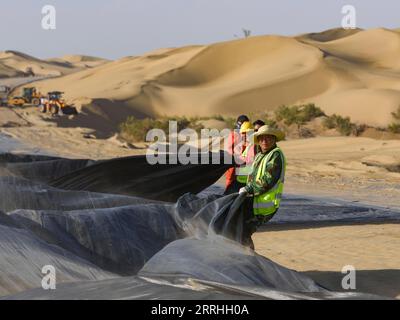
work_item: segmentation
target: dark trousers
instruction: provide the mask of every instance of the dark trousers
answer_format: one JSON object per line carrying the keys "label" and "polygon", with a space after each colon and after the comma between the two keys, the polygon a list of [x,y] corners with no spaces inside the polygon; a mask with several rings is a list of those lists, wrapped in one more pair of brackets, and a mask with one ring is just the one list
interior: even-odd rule
{"label": "dark trousers", "polygon": [[276,212],[272,214],[264,216],[265,215],[254,215],[253,210],[253,197],[247,197],[243,204],[244,208],[244,215],[245,213],[244,220],[243,231],[242,244],[249,247],[254,250],[254,244],[251,237],[253,233],[255,233],[258,227],[268,222],[274,216]]}

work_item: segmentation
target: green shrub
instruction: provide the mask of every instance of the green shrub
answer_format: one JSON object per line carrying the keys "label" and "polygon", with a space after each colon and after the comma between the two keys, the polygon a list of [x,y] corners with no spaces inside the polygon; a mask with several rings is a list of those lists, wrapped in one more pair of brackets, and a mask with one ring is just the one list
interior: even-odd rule
{"label": "green shrub", "polygon": [[334,113],[334,115],[328,117],[324,119],[323,124],[323,126],[327,128],[328,129],[333,129],[337,127],[337,117]]}
{"label": "green shrub", "polygon": [[355,127],[353,131],[353,133],[357,136],[359,136],[369,127],[365,124],[361,124],[359,125],[355,125]]}
{"label": "green shrub", "polygon": [[215,115],[210,118],[213,119],[220,121],[225,121],[225,118],[221,115]]}
{"label": "green shrub", "polygon": [[119,127],[120,133],[123,138],[127,140],[136,142],[145,140],[146,135],[148,131],[154,128],[159,128],[163,130],[167,129],[164,122],[148,118],[142,119],[138,119],[130,115]]}
{"label": "green shrub", "polygon": [[345,118],[335,114],[332,114],[334,115],[328,117],[324,120],[323,124],[326,128],[331,129],[335,128],[343,135],[349,136],[351,134],[355,132],[357,128],[355,124],[351,123],[351,121],[349,117]]}
{"label": "green shrub", "polygon": [[298,124],[296,125],[300,126],[313,119],[324,115],[323,111],[318,107],[311,103],[312,104],[301,105],[297,105],[289,107],[284,105],[279,107],[275,112],[275,118],[279,121],[283,121],[287,125]]}
{"label": "green shrub", "polygon": [[396,120],[400,120],[400,106],[399,106],[396,112],[393,112],[391,113],[392,115]]}
{"label": "green shrub", "polygon": [[310,104],[304,105],[301,107],[299,107],[303,109],[301,111],[306,122],[307,121],[311,121],[311,120],[325,115],[323,111],[318,107],[315,106],[315,104],[311,103]]}
{"label": "green shrub", "polygon": [[189,128],[194,130],[199,131],[204,127],[196,122],[198,121],[193,119],[188,119],[185,117],[166,117],[158,119],[152,119],[148,118],[142,119],[138,119],[132,116],[131,116],[126,119],[126,121],[120,124],[119,129],[120,135],[125,139],[129,141],[139,142],[145,140],[147,132],[153,129],[162,129],[167,135],[169,130],[169,121],[177,121],[177,130],[178,132],[184,129]]}
{"label": "green shrub", "polygon": [[388,131],[393,132],[391,133],[399,134],[400,132],[400,123],[393,123],[388,126]]}
{"label": "green shrub", "polygon": [[393,133],[400,133],[400,123],[398,121],[400,121],[400,106],[399,106],[396,112],[393,112],[391,113],[394,119],[397,120],[397,121],[389,125],[387,130]]}
{"label": "green shrub", "polygon": [[275,118],[279,121],[284,121],[285,124],[288,125],[295,123],[295,119],[297,112],[297,110],[293,108],[287,107],[289,106],[281,105],[275,112]]}

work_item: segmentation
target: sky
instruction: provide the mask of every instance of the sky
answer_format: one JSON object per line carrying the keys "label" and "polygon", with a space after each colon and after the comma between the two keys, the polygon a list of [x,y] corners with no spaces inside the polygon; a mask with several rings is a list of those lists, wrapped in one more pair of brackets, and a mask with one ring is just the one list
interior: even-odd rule
{"label": "sky", "polygon": [[[400,28],[400,0],[394,0],[257,0],[0,0],[0,50],[17,50],[41,58],[59,57],[68,54],[81,54],[97,56],[110,59],[116,59],[126,56],[139,55],[154,49],[199,44],[207,44],[235,39],[235,35],[242,36],[242,27],[251,31],[251,35],[275,34],[280,35],[294,35],[310,32],[317,32],[332,28],[340,27],[343,16],[342,11],[343,5],[352,5],[356,8],[357,28]],[[56,30],[46,30],[42,28],[42,8],[46,5],[53,5],[56,11]]]}

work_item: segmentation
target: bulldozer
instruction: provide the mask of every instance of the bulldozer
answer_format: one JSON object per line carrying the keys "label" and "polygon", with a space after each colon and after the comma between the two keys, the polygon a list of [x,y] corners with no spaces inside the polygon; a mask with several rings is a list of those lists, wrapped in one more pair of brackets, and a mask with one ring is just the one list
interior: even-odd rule
{"label": "bulldozer", "polygon": [[66,103],[63,97],[64,92],[56,91],[51,91],[53,92],[48,92],[48,96],[47,99],[42,99],[42,103],[39,106],[39,108],[40,112],[45,113],[49,112],[53,115],[59,114],[60,109],[63,114],[77,114],[77,111],[75,107],[69,106]]}
{"label": "bulldozer", "polygon": [[40,100],[42,96],[37,90],[35,87],[24,87],[23,90],[22,97],[24,98],[25,102],[25,103],[32,104],[36,106],[39,106],[40,104]]}

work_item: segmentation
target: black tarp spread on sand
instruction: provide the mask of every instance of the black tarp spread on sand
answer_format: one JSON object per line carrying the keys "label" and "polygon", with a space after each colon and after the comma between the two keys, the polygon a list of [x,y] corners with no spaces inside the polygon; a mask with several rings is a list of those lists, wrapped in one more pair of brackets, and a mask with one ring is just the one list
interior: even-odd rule
{"label": "black tarp spread on sand", "polygon": [[[243,199],[236,194],[223,197],[218,195],[199,196],[194,195],[216,181],[226,170],[226,165],[148,165],[144,156],[131,157],[104,161],[74,160],[49,157],[0,154],[0,295],[5,299],[255,299],[372,298],[370,295],[331,292],[321,287],[310,278],[275,263],[240,245],[242,224],[240,212]],[[42,268],[47,264],[56,268],[57,290],[46,291],[41,288]]]}

